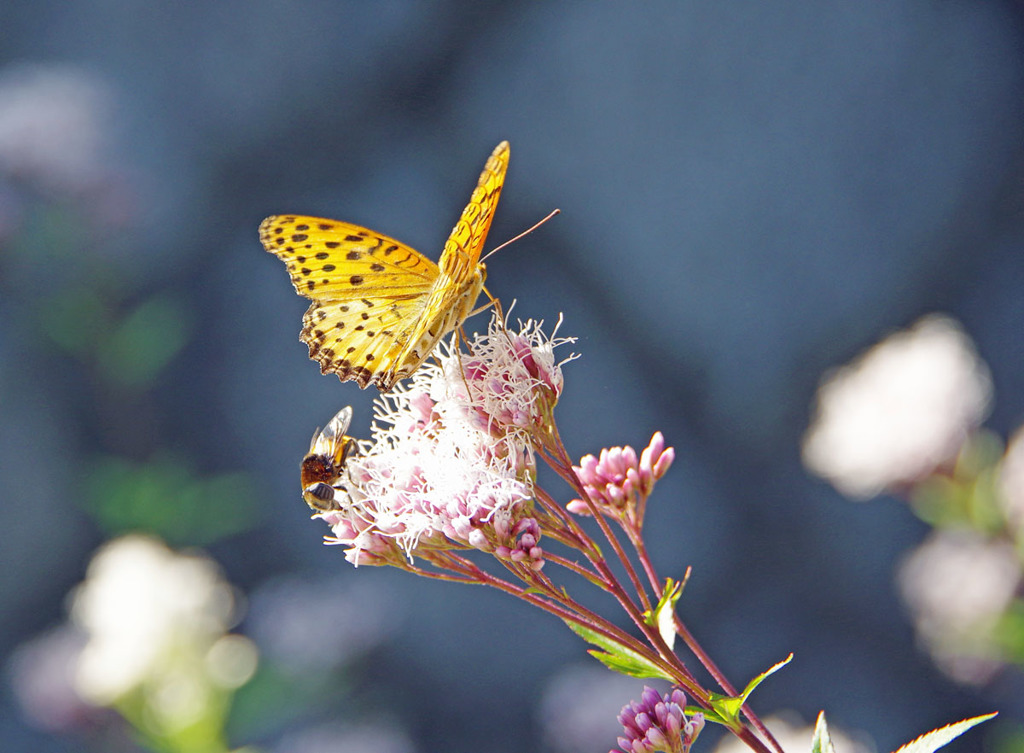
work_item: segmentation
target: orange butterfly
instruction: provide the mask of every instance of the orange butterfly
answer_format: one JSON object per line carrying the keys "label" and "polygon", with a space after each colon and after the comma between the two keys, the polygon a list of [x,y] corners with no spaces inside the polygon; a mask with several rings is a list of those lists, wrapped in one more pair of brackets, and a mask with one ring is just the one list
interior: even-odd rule
{"label": "orange butterfly", "polygon": [[459,220],[446,241],[438,266],[410,246],[352,223],[295,215],[270,216],[260,224],[260,239],[266,250],[284,260],[297,293],[314,301],[305,313],[300,339],[308,345],[310,357],[320,363],[322,373],[334,372],[342,381],[355,380],[362,389],[373,383],[382,391],[390,390],[397,381],[412,374],[425,360],[442,337],[460,326],[473,310],[486,278],[485,266],[479,259],[500,195],[509,160],[509,144],[505,140],[494,149]]}

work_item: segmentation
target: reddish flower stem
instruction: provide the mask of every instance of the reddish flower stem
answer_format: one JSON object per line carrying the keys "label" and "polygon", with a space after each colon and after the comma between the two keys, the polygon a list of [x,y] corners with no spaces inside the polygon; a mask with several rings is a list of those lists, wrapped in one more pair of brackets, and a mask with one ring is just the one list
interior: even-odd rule
{"label": "reddish flower stem", "polygon": [[[646,610],[651,610],[650,602],[631,562],[621,547],[604,517],[589,497],[573,468],[572,463],[557,431],[557,427],[552,422],[550,431],[555,455],[551,455],[547,446],[540,453],[588,506],[592,515],[624,566]],[[715,663],[681,621],[678,615],[674,615],[675,628],[689,649],[727,694],[734,696],[738,693]],[[696,685],[696,680],[655,630],[633,611],[627,608],[627,612],[660,654],[674,664],[691,681],[685,685]],[[626,529],[626,534],[637,553],[641,565],[655,594],[661,594],[660,580],[638,530]],[[778,742],[749,706],[745,703],[742,707],[743,713],[763,736],[770,741],[778,753],[784,753]],[[614,593],[621,592],[621,588],[602,558],[591,560],[608,583],[608,590]],[[744,727],[741,732],[733,730],[749,747],[768,753],[764,743]]]}
{"label": "reddish flower stem", "polygon": [[[558,434],[557,427],[552,423],[550,427],[550,437],[553,441],[554,448],[546,448],[541,452],[549,463],[569,484],[590,509],[592,514],[606,539],[612,547],[623,566],[640,600],[644,610],[651,609],[651,603],[631,561],[626,555],[613,531],[590,498],[572,467],[572,462]],[[616,582],[604,562],[603,557],[592,562],[602,570],[602,574]],[[554,458],[548,453],[548,449],[553,449],[557,454]]]}
{"label": "reddish flower stem", "polygon": [[544,559],[564,568],[582,577],[595,586],[609,593],[610,590],[602,578],[577,563],[560,556],[549,551],[545,550]]}
{"label": "reddish flower stem", "polygon": [[[642,656],[662,671],[685,690],[701,705],[707,707],[709,703],[709,695],[690,675],[680,676],[677,665],[666,657],[652,650],[634,637],[576,602],[566,600],[558,589],[553,586],[551,591],[544,589],[546,596],[542,596],[489,574],[477,567],[472,562],[450,552],[437,552],[430,555],[433,565],[440,567],[453,567],[461,572],[472,573],[473,582],[492,587],[515,596],[556,616],[564,621],[571,622],[596,633]],[[529,582],[529,586],[536,588],[537,584]]]}
{"label": "reddish flower stem", "polygon": [[661,588],[660,581],[653,564],[647,554],[646,546],[643,540],[641,531],[633,526],[623,526],[629,539],[637,553],[638,558],[651,586],[655,593],[659,593]]}
{"label": "reddish flower stem", "polygon": [[[702,647],[677,614],[673,614],[675,629],[691,652],[714,679],[726,694],[733,696],[739,694],[710,656]],[[633,529],[626,531],[637,552],[638,557],[654,588],[657,589],[660,581],[653,563],[650,559],[645,545],[639,531]],[[778,742],[748,704],[744,703],[741,709],[753,726],[781,753],[782,750]]]}
{"label": "reddish flower stem", "polygon": [[[656,648],[661,656],[674,666],[673,676],[679,678],[680,683],[689,689],[699,687],[699,683],[678,656],[668,647],[655,627],[647,623],[627,595],[601,556],[588,555],[588,558],[601,575],[601,588],[614,595],[646,637],[652,647]],[[544,500],[546,505],[554,505],[554,502],[543,489],[535,488],[535,494]],[[702,689],[701,696],[707,692]],[[545,555],[550,559],[550,555]]]}

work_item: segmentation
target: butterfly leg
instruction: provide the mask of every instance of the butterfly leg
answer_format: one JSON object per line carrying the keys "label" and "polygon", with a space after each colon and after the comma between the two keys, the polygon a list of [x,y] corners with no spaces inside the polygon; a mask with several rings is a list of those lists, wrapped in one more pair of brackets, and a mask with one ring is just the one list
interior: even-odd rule
{"label": "butterfly leg", "polygon": [[480,307],[473,310],[466,316],[468,318],[484,311],[493,306],[495,307],[500,319],[502,315],[501,312],[502,311],[499,299],[491,295],[489,291],[484,286],[481,291],[489,298],[488,302]]}

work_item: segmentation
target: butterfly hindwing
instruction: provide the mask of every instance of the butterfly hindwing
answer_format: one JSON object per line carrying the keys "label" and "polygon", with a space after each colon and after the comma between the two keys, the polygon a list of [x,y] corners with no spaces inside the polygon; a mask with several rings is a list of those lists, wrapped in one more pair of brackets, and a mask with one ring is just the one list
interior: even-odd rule
{"label": "butterfly hindwing", "polygon": [[300,338],[309,348],[310,357],[320,364],[322,373],[336,373],[342,381],[355,380],[364,388],[375,379],[377,372],[395,368],[397,356],[410,336],[409,325],[417,319],[417,307],[422,308],[422,295],[417,297],[371,298],[337,300],[328,305],[315,301],[305,313]]}

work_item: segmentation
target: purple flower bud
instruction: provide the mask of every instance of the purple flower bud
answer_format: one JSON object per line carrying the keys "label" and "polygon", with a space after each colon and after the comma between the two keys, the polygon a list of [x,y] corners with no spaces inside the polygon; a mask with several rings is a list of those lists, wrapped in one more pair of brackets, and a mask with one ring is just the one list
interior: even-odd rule
{"label": "purple flower bud", "polygon": [[641,697],[641,702],[644,706],[653,708],[655,705],[661,701],[661,697],[655,689],[645,685],[645,687]]}
{"label": "purple flower bud", "polygon": [[[646,499],[653,490],[655,481],[662,477],[674,460],[674,449],[664,447],[664,436],[657,431],[639,457],[631,446],[602,449],[599,456],[585,455],[574,469],[588,497],[603,514],[626,521],[636,528],[641,526]],[[581,500],[574,500],[566,507],[571,512],[584,515],[591,514],[590,508]]]}
{"label": "purple flower bud", "polygon": [[658,458],[653,471],[655,480],[663,477],[673,462],[675,455],[674,448],[667,448]]}
{"label": "purple flower bud", "polygon": [[476,530],[471,531],[467,537],[468,543],[475,548],[481,550],[486,551],[488,547],[488,543],[485,534],[477,528]]}
{"label": "purple flower bud", "polygon": [[704,725],[704,714],[696,714],[688,721],[685,716],[685,695],[678,687],[662,697],[654,688],[645,687],[638,702],[634,701],[624,707],[618,717],[625,734],[617,739],[620,749],[628,753],[687,753]]}

